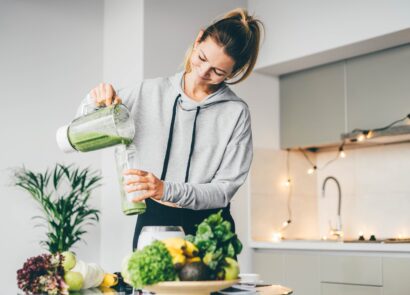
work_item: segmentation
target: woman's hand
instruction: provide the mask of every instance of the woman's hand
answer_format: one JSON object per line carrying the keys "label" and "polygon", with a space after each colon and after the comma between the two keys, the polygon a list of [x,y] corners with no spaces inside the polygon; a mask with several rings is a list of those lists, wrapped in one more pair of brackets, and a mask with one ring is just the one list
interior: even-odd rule
{"label": "woman's hand", "polygon": [[96,87],[91,90],[90,93],[91,98],[93,99],[97,106],[108,106],[112,104],[112,103],[117,104],[122,102],[121,98],[117,96],[115,91],[112,85],[107,83],[101,83]]}
{"label": "woman's hand", "polygon": [[146,191],[145,193],[133,199],[133,202],[139,202],[148,198],[152,198],[156,200],[161,200],[164,192],[164,183],[153,174],[142,170],[130,169],[124,172],[124,176],[132,176],[127,180],[125,181],[126,189],[128,193],[136,191]]}

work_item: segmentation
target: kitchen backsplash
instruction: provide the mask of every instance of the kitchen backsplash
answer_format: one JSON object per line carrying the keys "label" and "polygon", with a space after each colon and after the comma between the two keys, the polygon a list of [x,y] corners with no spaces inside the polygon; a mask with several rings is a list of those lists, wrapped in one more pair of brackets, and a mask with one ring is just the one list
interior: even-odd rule
{"label": "kitchen backsplash", "polygon": [[[255,149],[250,178],[251,212],[251,234],[253,241],[270,240],[273,234],[281,229],[282,223],[288,219],[288,212],[287,201],[290,188],[292,191],[291,199],[292,209],[292,223],[284,233],[286,238],[293,238],[297,237],[314,238],[319,235],[319,230],[316,191],[316,175],[307,175],[306,172],[310,166],[301,153],[297,152],[290,152],[289,157],[289,168],[291,179],[291,187],[286,186],[287,176],[287,151],[268,149]],[[313,154],[311,159],[316,160]]]}
{"label": "kitchen backsplash", "polygon": [[318,172],[308,176],[307,171],[311,166],[301,152],[294,151],[290,152],[289,168],[291,180],[291,186],[287,187],[285,183],[287,179],[286,167],[287,151],[268,149],[256,149],[250,177],[251,203],[251,235],[253,240],[271,240],[273,233],[279,230],[283,222],[288,219],[287,200],[289,189],[291,189],[292,224],[283,233],[284,237],[288,239],[302,238],[309,239],[317,239],[328,235],[330,221],[335,225],[337,218],[337,188],[335,183],[331,181],[326,184],[326,197],[322,198],[322,188],[323,180],[328,176],[333,176],[337,178],[341,186],[342,194],[342,207],[341,211],[343,228],[346,239],[356,239],[361,231],[367,239],[373,234],[380,239],[402,236],[406,237],[410,236],[410,181],[406,178],[410,177],[410,143],[346,150],[347,157],[338,159],[322,169],[327,162],[335,157],[337,151],[321,152],[315,154],[309,153],[311,160],[317,164]]}

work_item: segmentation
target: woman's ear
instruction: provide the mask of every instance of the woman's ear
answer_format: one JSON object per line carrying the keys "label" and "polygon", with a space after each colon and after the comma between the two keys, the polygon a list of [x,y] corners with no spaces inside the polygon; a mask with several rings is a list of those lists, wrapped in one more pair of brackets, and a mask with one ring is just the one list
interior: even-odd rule
{"label": "woman's ear", "polygon": [[204,31],[202,30],[200,30],[195,40],[194,47],[195,49],[200,42],[200,38],[201,39],[204,33]]}

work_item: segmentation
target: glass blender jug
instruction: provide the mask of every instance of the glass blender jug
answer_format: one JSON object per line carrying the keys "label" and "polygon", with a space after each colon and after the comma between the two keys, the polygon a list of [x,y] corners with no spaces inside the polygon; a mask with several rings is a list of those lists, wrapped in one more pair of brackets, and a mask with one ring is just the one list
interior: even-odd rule
{"label": "glass blender jug", "polygon": [[135,131],[134,123],[126,106],[120,104],[116,104],[101,108],[86,114],[73,120],[70,124],[60,127],[57,131],[57,143],[61,150],[65,152],[71,152],[76,151],[85,152],[92,151],[120,144],[128,145],[132,142]]}
{"label": "glass blender jug", "polygon": [[124,183],[126,179],[132,178],[132,176],[125,176],[124,178],[123,172],[128,169],[132,169],[138,166],[137,156],[136,149],[134,144],[127,145],[120,145],[115,148],[115,157],[117,168],[118,179],[120,187],[121,204],[122,210],[125,215],[131,215],[140,214],[144,213],[146,209],[146,205],[145,201],[137,202],[131,201],[137,196],[144,193],[145,191],[126,192],[124,188]]}

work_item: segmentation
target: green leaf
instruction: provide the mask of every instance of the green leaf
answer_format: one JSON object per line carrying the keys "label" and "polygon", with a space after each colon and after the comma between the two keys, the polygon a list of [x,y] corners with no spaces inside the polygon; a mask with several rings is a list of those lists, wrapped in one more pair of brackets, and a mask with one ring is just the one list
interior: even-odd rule
{"label": "green leaf", "polygon": [[235,255],[235,249],[232,243],[230,243],[227,245],[226,254],[229,257],[234,257]]}
{"label": "green leaf", "polygon": [[[56,164],[54,168],[51,172],[47,169],[44,173],[39,173],[28,170],[24,167],[20,169],[16,169],[13,175],[13,181],[15,185],[27,191],[35,202],[40,205],[44,216],[33,218],[41,222],[34,226],[45,226],[48,230],[46,234],[47,240],[41,241],[40,244],[47,247],[51,253],[68,250],[77,242],[81,240],[83,235],[87,232],[84,228],[99,221],[99,217],[100,211],[89,206],[88,203],[92,190],[99,186],[99,182],[101,178],[98,171],[92,171],[88,168],[84,169],[77,168],[71,165]],[[68,183],[69,187],[63,184]],[[64,187],[65,191],[61,191]]]}

